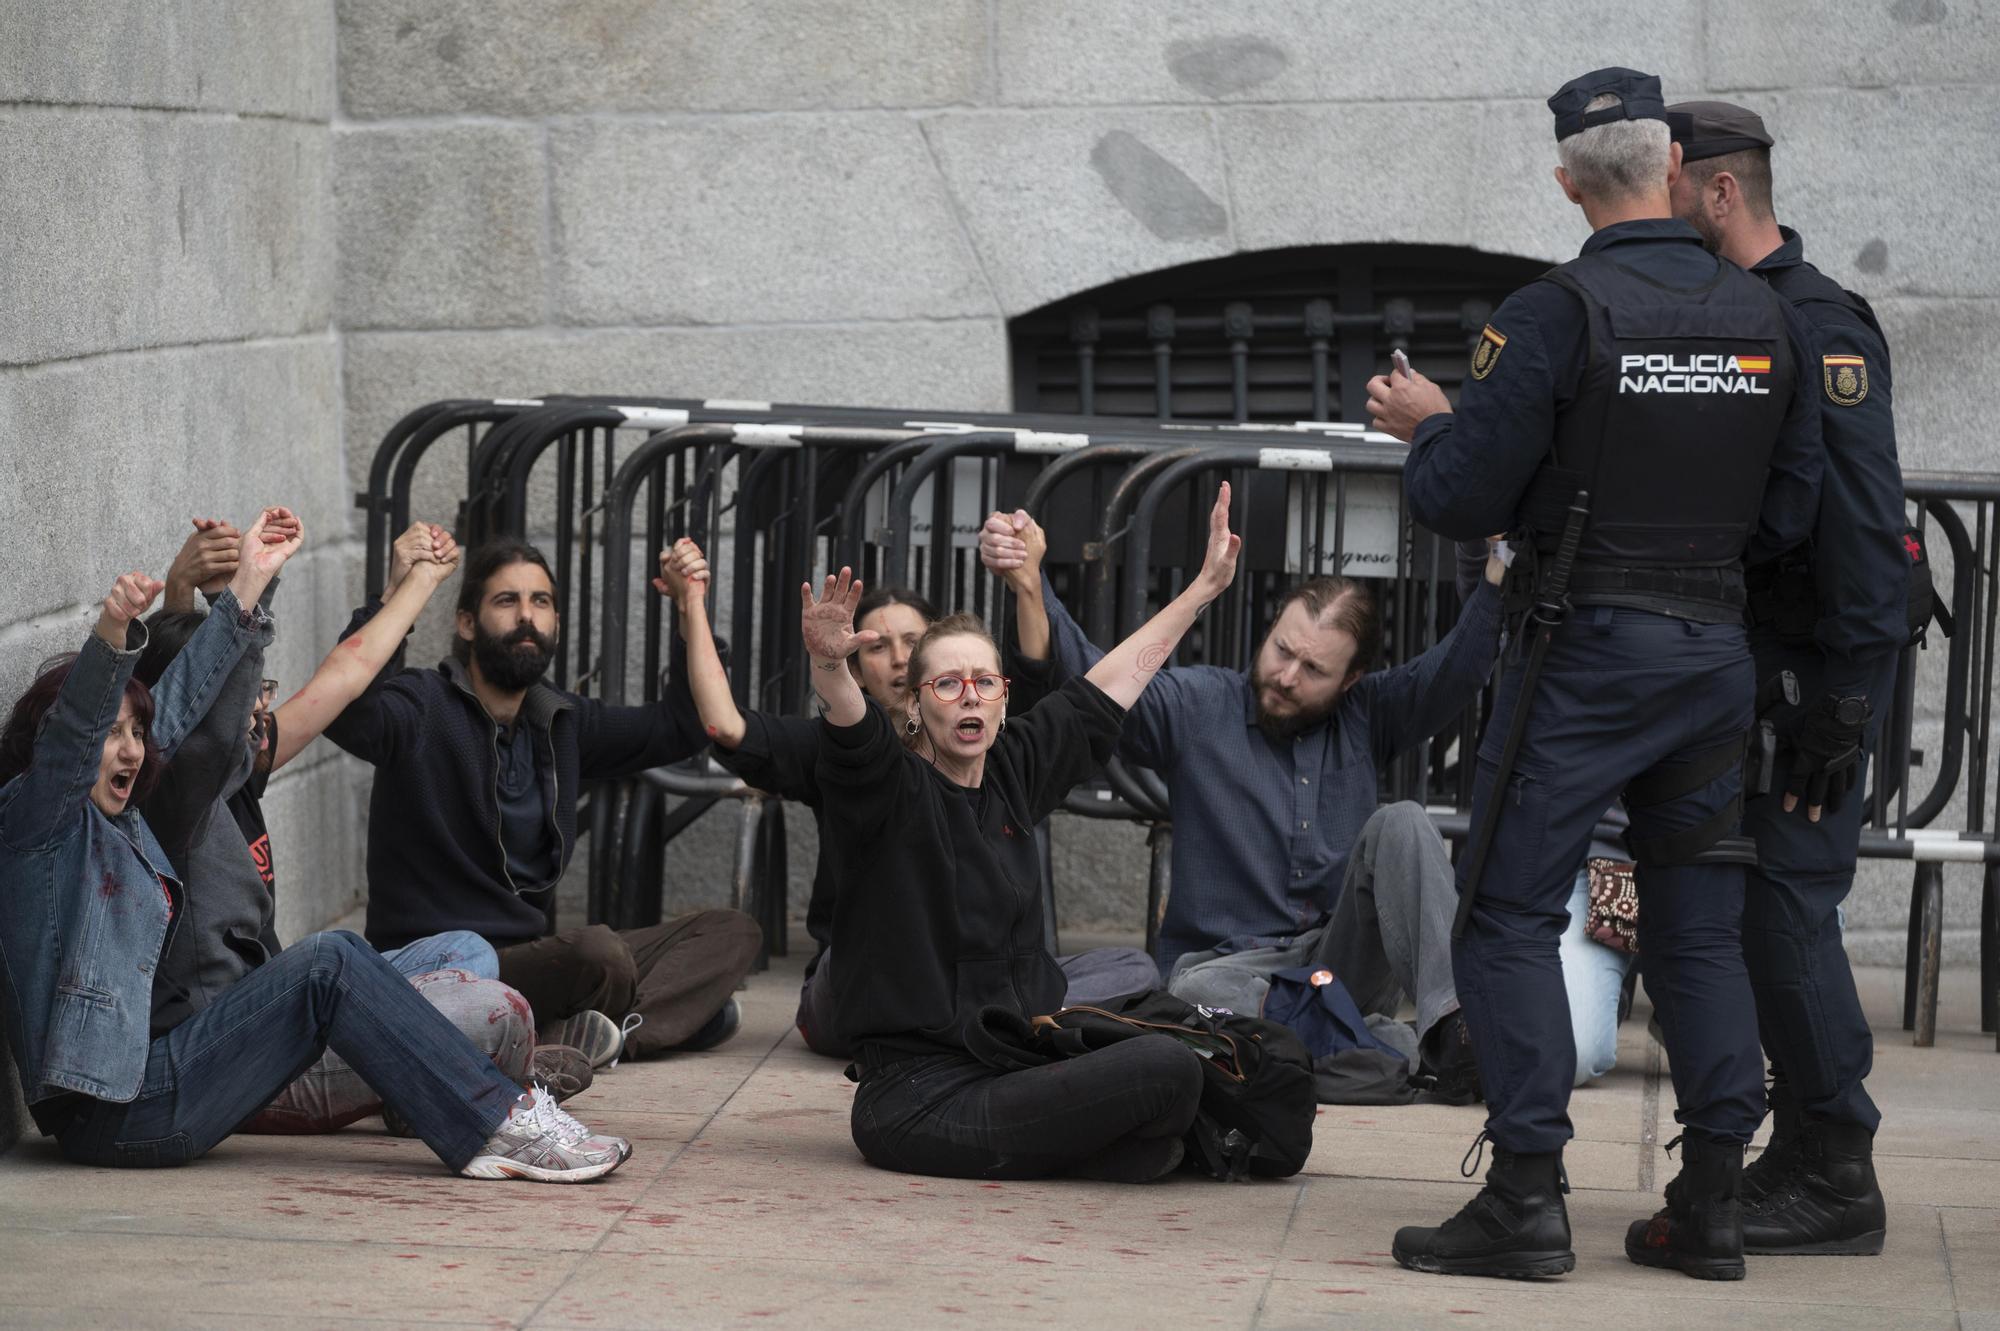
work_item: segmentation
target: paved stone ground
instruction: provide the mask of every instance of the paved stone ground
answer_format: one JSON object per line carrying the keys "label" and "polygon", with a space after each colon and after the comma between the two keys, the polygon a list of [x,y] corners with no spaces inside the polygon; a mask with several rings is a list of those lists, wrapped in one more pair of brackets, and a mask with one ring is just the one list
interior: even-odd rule
{"label": "paved stone ground", "polygon": [[448,1177],[418,1143],[385,1137],[371,1121],[330,1139],[236,1138],[190,1169],[149,1174],[77,1169],[34,1141],[0,1161],[0,1325],[44,1328],[449,1325],[556,1328],[1064,1326],[1082,1328],[1534,1325],[1539,1328],[1914,1327],[2000,1331],[2000,1055],[1977,1029],[1976,975],[1950,972],[1938,1048],[1915,1050],[1895,1023],[1901,976],[1878,970],[1863,977],[1880,1040],[1872,1085],[1888,1116],[1878,1146],[1892,1215],[1888,1250],[1880,1258],[1754,1260],[1747,1282],[1716,1286],[1630,1266],[1621,1255],[1624,1223],[1648,1211],[1671,1166],[1657,1144],[1673,1135],[1671,1092],[1640,1015],[1624,1027],[1618,1070],[1574,1099],[1578,1138],[1568,1155],[1579,1270],[1564,1282],[1543,1285],[1420,1276],[1397,1269],[1386,1253],[1398,1223],[1440,1219],[1471,1193],[1455,1171],[1482,1118],[1477,1108],[1322,1109],[1309,1169],[1295,1180],[1226,1186],[1186,1176],[1142,1189],[1070,1182],[989,1184],[899,1176],[865,1166],[846,1133],[851,1090],[837,1065],[806,1052],[790,1026],[798,953],[749,985],[743,1033],[716,1053],[616,1069],[570,1106],[588,1122],[632,1137],[638,1154],[600,1185],[551,1188]]}

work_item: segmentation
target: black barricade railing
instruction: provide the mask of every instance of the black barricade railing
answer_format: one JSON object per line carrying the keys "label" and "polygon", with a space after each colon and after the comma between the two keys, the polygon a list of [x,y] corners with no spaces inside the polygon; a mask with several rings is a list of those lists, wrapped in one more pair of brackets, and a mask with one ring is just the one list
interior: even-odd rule
{"label": "black barricade railing", "polygon": [[[1082,494],[1087,521],[1070,547],[1050,546],[1049,574],[1100,643],[1174,593],[1200,556],[1200,486],[1237,478],[1239,527],[1263,547],[1283,514],[1283,559],[1251,574],[1190,633],[1181,657],[1247,667],[1282,589],[1295,576],[1334,569],[1377,580],[1391,660],[1407,660],[1437,640],[1456,614],[1451,545],[1411,525],[1400,492],[1402,449],[1347,425],[1197,426],[1105,419],[636,398],[552,398],[442,401],[410,413],[386,434],[358,503],[368,514],[369,591],[379,590],[391,539],[408,520],[416,468],[430,447],[463,429],[467,463],[462,539],[521,530],[534,515],[555,538],[559,593],[575,663],[558,680],[613,700],[627,696],[627,650],[643,660],[639,695],[657,698],[667,629],[656,597],[633,618],[629,561],[685,532],[735,543],[710,609],[735,652],[731,671],[740,699],[768,709],[797,707],[806,697],[792,593],[807,574],[849,562],[867,577],[921,582],[939,601],[1002,620],[1005,602],[975,564],[961,507],[1026,507],[1040,519]],[[1907,652],[1874,757],[1864,855],[1914,860],[1906,1020],[1926,1043],[1933,1029],[1945,862],[1981,861],[1982,1025],[1994,1026],[2000,878],[1989,830],[2000,816],[1991,766],[2000,477],[1911,472],[1905,482],[1923,538],[1951,573],[1941,592],[1959,623],[1940,669]],[[637,871],[643,888],[625,900],[613,889],[649,852],[716,799],[746,796],[712,773],[660,773],[590,807],[593,917],[635,920],[657,909],[657,872]],[[1384,773],[1392,794],[1465,808],[1478,709],[1447,736]],[[1156,863],[1147,922],[1157,921],[1169,835],[1162,787],[1149,774],[1113,769],[1108,787],[1077,792],[1068,808],[1151,824]],[[671,814],[632,799],[636,787],[687,796]],[[613,433],[667,426],[621,457]],[[743,834],[768,859],[774,817]],[[1967,801],[1959,830],[1932,827],[1958,797]],[[553,487],[531,488],[553,458]]]}

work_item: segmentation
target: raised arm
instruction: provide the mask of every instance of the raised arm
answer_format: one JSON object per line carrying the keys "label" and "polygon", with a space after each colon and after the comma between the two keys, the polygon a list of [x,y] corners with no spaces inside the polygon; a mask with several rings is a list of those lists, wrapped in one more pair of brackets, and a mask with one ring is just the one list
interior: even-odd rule
{"label": "raised arm", "polygon": [[181,612],[194,610],[196,591],[213,598],[228,583],[238,568],[241,533],[232,525],[217,518],[192,518],[193,529],[169,569],[165,583],[163,609]]}
{"label": "raised arm", "polygon": [[83,825],[77,813],[98,775],[105,737],[117,720],[126,685],[141,653],[126,647],[128,625],[141,616],[162,591],[163,583],[137,571],[120,576],[102,603],[96,626],[71,668],[35,739],[27,768],[0,787],[0,840],[19,850],[41,849],[60,842]]}
{"label": "raised arm", "polygon": [[321,734],[342,712],[365,692],[398,651],[432,594],[457,568],[461,553],[453,537],[441,527],[418,521],[395,542],[396,564],[405,570],[379,612],[329,652],[308,682],[277,709],[277,747],[272,756],[272,771],[281,768]]}
{"label": "raised arm", "polygon": [[660,575],[652,581],[655,589],[672,600],[678,612],[680,631],[686,646],[685,666],[690,691],[706,735],[723,749],[734,750],[743,742],[748,725],[737,707],[713,635],[706,608],[710,572],[703,552],[695,542],[683,536],[671,548],[660,553]]}
{"label": "raised arm", "polygon": [[302,520],[285,507],[264,509],[239,540],[237,569],[212,606],[210,621],[199,628],[167,667],[153,688],[155,707],[153,739],[163,759],[169,761],[207,715],[243,652],[254,643],[269,642],[271,623],[259,604],[267,587],[304,540]]}
{"label": "raised arm", "polygon": [[1008,514],[995,511],[981,528],[979,547],[982,564],[1006,583],[1014,598],[1017,644],[1020,656],[1033,661],[1048,661],[1052,651],[1050,618],[1041,593],[1041,568],[1047,549],[1046,533],[1024,509]]}
{"label": "raised arm", "polygon": [[1089,668],[1084,677],[1122,708],[1131,709],[1152,679],[1168,663],[1174,649],[1204,607],[1217,597],[1233,579],[1242,539],[1229,530],[1230,485],[1222,483],[1211,511],[1207,546],[1202,569],[1185,590],[1132,635],[1117,645]]}
{"label": "raised arm", "polygon": [[860,686],[844,663],[849,654],[880,636],[873,629],[856,633],[853,628],[854,610],[861,597],[864,585],[853,578],[851,569],[843,565],[837,576],[827,576],[822,594],[815,598],[810,583],[801,583],[801,633],[809,658],[809,675],[816,694],[826,708],[826,719],[833,727],[855,727],[865,715],[865,701]]}

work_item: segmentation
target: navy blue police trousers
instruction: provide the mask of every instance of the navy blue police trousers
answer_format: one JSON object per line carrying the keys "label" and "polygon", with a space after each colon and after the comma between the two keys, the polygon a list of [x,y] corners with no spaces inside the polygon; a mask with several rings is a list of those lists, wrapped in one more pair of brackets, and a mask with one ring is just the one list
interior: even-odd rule
{"label": "navy blue police trousers", "polygon": [[[1515,767],[1502,789],[1495,790],[1496,761],[1520,694],[1523,655],[1511,654],[1481,749],[1474,791],[1474,823],[1489,800],[1503,802],[1472,914],[1454,949],[1454,972],[1488,1104],[1487,1131],[1498,1145],[1522,1154],[1557,1151],[1573,1134],[1567,1111],[1575,1060],[1573,1029],[1558,955],[1573,883],[1596,821],[1636,777],[1668,785],[1676,766],[1693,772],[1717,746],[1740,746],[1754,709],[1754,669],[1742,626],[1699,624],[1632,609],[1590,606],[1575,609],[1549,646]],[[1640,961],[1665,1041],[1681,1124],[1715,1141],[1748,1143],[1765,1106],[1755,1010],[1740,937],[1746,873],[1736,865],[1651,864],[1638,859]],[[1738,796],[1741,762],[1731,760],[1720,774],[1675,799],[1629,806],[1634,844],[1700,825]],[[1469,890],[1461,857],[1459,891]]]}
{"label": "navy blue police trousers", "polygon": [[[1808,1118],[1856,1123],[1874,1132],[1881,1114],[1862,1085],[1872,1066],[1872,1034],[1861,1006],[1842,939],[1838,908],[1851,890],[1864,814],[1867,769],[1865,759],[1855,785],[1838,810],[1825,810],[1817,825],[1806,818],[1804,807],[1788,815],[1782,808],[1782,777],[1769,795],[1747,803],[1743,831],[1757,840],[1759,867],[1749,874],[1743,921],[1745,958],[1755,996],[1759,1035],[1775,1079],[1786,1082]],[[1788,668],[1799,678],[1801,707],[1809,707],[1823,692],[1824,657],[1814,648],[1784,648],[1753,629],[1751,642],[1760,681]],[[1894,655],[1882,659],[1866,686],[1876,714],[1867,731],[1872,740],[1889,708],[1896,667]],[[1781,708],[1771,714],[1782,732],[1796,708]]]}

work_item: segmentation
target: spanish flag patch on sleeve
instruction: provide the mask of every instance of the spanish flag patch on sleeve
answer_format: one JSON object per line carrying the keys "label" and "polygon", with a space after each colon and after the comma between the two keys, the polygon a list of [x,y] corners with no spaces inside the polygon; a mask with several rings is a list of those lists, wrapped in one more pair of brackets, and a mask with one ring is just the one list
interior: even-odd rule
{"label": "spanish flag patch on sleeve", "polygon": [[1486,324],[1473,349],[1470,368],[1470,373],[1475,380],[1483,380],[1492,372],[1508,339],[1490,324]]}
{"label": "spanish flag patch on sleeve", "polygon": [[1849,407],[1857,405],[1868,395],[1868,382],[1866,364],[1863,357],[1856,355],[1830,355],[1823,355],[1823,382],[1826,395],[1836,406]]}

